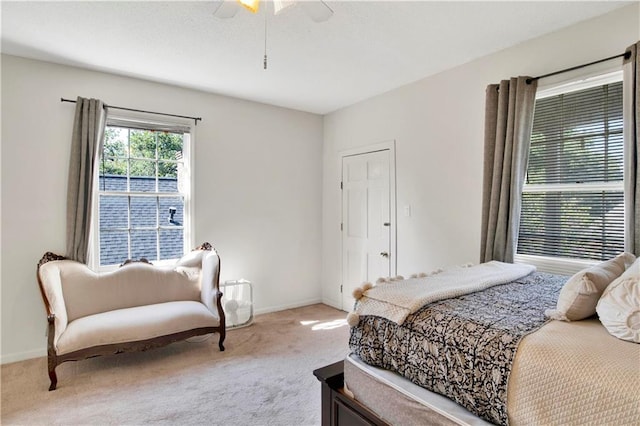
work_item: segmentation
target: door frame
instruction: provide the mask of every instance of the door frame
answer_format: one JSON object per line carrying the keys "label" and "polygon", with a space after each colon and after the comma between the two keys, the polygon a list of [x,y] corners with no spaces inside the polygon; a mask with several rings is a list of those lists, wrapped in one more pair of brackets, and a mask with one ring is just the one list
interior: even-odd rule
{"label": "door frame", "polygon": [[[396,193],[397,189],[396,184],[396,140],[390,140],[368,145],[344,150],[339,152],[339,160],[340,182],[343,182],[343,168],[344,158],[354,156],[388,150],[389,152],[389,193],[390,235],[390,269],[392,276],[397,275],[397,210]],[[343,288],[344,266],[343,262],[344,254],[344,232],[341,232],[340,243],[341,241],[340,268],[340,275],[341,289]],[[342,188],[340,191],[340,217],[341,223],[344,223],[343,210],[344,212]],[[342,290],[341,291],[340,303],[344,311]],[[347,308],[351,311],[351,306]]]}

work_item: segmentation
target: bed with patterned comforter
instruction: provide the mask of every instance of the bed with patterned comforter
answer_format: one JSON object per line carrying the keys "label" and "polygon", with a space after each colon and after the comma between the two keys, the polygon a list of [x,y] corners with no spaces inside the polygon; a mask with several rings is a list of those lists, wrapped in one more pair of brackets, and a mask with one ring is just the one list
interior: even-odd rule
{"label": "bed with patterned comforter", "polygon": [[[356,304],[359,320],[356,326],[351,328],[349,343],[352,353],[368,364],[390,370],[429,390],[446,396],[480,417],[495,424],[508,425],[512,417],[508,410],[507,397],[515,389],[508,389],[510,374],[520,342],[528,335],[535,332],[549,321],[544,317],[544,310],[555,307],[558,295],[567,277],[533,271],[505,283],[492,282],[481,289],[469,290],[453,297],[427,297],[428,304],[408,310],[406,315],[397,318],[397,306],[392,303],[386,316],[374,291],[365,292],[372,298],[363,297]],[[527,370],[529,376],[536,375],[540,365]],[[537,410],[553,412],[553,407],[533,407]],[[528,392],[549,392],[528,386]],[[407,283],[420,287],[416,280],[403,280]],[[422,284],[428,287],[432,283],[427,276]],[[395,288],[402,288],[402,281],[392,283]],[[637,389],[637,385],[627,383],[623,386]],[[376,287],[382,288],[390,283],[381,283]],[[579,368],[570,374],[582,374]],[[639,418],[631,411],[631,418]]]}

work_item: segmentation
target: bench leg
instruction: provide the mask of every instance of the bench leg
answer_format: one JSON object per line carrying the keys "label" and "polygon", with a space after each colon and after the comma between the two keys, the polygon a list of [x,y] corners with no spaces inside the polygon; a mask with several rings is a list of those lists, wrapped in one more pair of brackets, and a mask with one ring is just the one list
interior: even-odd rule
{"label": "bench leg", "polygon": [[52,366],[50,362],[48,374],[51,382],[50,386],[48,390],[51,391],[55,390],[57,385],[57,376],[55,370],[55,365]]}
{"label": "bench leg", "polygon": [[224,351],[225,349],[223,345],[223,343],[225,339],[226,334],[225,331],[227,331],[223,327],[220,333],[219,344],[218,344],[220,351]]}

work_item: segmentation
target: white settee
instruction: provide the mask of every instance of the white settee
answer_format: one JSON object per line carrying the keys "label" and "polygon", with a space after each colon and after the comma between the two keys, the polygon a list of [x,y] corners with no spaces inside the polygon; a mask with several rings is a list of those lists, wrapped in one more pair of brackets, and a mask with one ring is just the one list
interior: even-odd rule
{"label": "white settee", "polygon": [[162,346],[194,336],[219,332],[219,349],[224,351],[225,318],[221,303],[222,294],[219,287],[220,259],[209,243],[205,243],[181,259],[172,267],[158,267],[144,261],[127,262],[113,272],[95,273],[85,265],[48,252],[38,264],[38,280],[47,312],[48,326],[48,367],[51,384],[49,390],[54,390],[57,384],[56,367],[63,362],[80,360],[96,356],[144,350]]}

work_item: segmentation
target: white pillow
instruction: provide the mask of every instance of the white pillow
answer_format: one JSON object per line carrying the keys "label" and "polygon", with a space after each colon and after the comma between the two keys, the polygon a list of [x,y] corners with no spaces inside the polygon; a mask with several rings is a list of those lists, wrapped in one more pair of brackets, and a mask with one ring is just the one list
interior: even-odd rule
{"label": "white pillow", "polygon": [[636,259],[632,253],[621,253],[613,259],[605,261],[584,270],[578,272],[567,281],[561,290],[555,310],[546,310],[545,315],[552,319],[567,321],[574,321],[584,319],[596,314],[596,306],[602,294],[609,284],[621,275],[630,264]]}
{"label": "white pillow", "polygon": [[640,343],[640,257],[624,273],[607,287],[597,305],[596,309],[601,322],[611,335],[621,339],[637,343]]}

